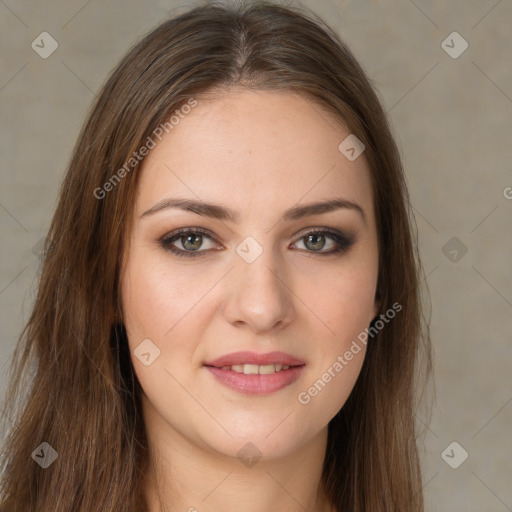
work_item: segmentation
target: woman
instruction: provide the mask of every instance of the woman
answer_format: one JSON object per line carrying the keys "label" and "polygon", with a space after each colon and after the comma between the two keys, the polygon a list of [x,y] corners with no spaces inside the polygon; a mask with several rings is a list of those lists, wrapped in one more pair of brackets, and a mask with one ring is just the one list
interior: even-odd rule
{"label": "woman", "polygon": [[410,207],[399,156],[382,108],[366,76],[348,49],[322,21],[306,12],[261,1],[235,7],[218,4],[197,7],[160,25],[126,55],[102,89],[80,136],[61,190],[59,203],[46,241],[45,258],[34,308],[16,351],[7,401],[13,425],[4,446],[1,497],[3,511],[243,511],[424,511],[414,416],[417,373],[429,374],[431,363],[428,329],[422,320],[419,285],[421,268],[411,227]]}

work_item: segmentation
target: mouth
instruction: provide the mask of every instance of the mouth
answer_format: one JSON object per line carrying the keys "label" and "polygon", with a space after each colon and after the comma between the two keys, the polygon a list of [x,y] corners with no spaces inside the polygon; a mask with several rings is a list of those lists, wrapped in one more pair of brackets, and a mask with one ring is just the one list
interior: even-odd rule
{"label": "mouth", "polygon": [[268,366],[273,365],[278,367],[282,370],[284,366],[298,366],[306,364],[303,360],[289,354],[282,352],[259,353],[248,351],[239,351],[222,356],[214,360],[204,363],[205,365],[220,368],[239,366]]}
{"label": "mouth", "polygon": [[204,363],[205,368],[223,385],[240,393],[256,395],[262,395],[275,392],[295,382],[300,376],[305,366],[305,362],[289,354],[281,352],[275,352],[264,354],[259,354],[251,352],[238,352],[223,356],[213,361]]}
{"label": "mouth", "polygon": [[242,373],[246,375],[257,374],[264,375],[273,374],[279,372],[288,370],[291,366],[290,365],[274,364],[260,365],[247,363],[245,364],[228,365],[220,367],[223,370],[229,370],[238,373]]}

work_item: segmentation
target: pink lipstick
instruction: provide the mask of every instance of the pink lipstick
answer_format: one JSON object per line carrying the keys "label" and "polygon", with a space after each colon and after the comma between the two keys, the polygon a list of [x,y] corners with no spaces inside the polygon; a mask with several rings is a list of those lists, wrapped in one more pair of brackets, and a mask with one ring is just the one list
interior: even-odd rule
{"label": "pink lipstick", "polygon": [[228,354],[203,364],[210,371],[219,382],[228,387],[242,393],[256,395],[268,394],[279,390],[292,383],[298,379],[305,366],[304,361],[283,352],[274,352],[263,354],[245,351]]}

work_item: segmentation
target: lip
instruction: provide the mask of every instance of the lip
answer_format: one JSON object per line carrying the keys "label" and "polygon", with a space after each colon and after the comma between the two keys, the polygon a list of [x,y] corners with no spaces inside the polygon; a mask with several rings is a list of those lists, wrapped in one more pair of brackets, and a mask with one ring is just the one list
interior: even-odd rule
{"label": "lip", "polygon": [[204,363],[206,365],[204,366],[221,368],[224,366],[230,366],[240,364],[255,364],[259,365],[272,364],[279,364],[293,366],[300,366],[305,364],[305,362],[289,354],[282,352],[273,352],[262,354],[249,351],[241,351],[228,354],[220,357],[212,361]]}
{"label": "lip", "polygon": [[263,395],[275,392],[291,384],[299,378],[305,366],[305,365],[299,366],[292,366],[287,370],[282,370],[273,374],[244,374],[212,366],[205,366],[220,383],[240,393],[252,395]]}
{"label": "lip", "polygon": [[[204,364],[205,368],[223,385],[240,393],[252,395],[266,395],[280,390],[296,381],[300,376],[305,367],[304,361],[283,352],[274,352],[262,354],[247,351],[231,353]],[[291,366],[289,369],[280,371],[272,374],[247,374],[235,372],[229,369],[221,369],[225,367],[239,364],[255,364],[259,365],[272,364],[279,364]]]}

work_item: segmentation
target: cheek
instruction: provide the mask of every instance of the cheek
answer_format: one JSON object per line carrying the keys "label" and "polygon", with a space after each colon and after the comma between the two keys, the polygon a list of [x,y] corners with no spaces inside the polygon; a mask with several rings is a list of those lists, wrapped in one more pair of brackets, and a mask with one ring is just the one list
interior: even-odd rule
{"label": "cheek", "polygon": [[134,254],[127,267],[122,282],[122,295],[123,311],[127,332],[146,337],[164,340],[170,338],[175,327],[188,317],[209,288],[203,280],[194,279],[193,273],[183,268],[179,271],[157,260],[148,265],[148,259]]}
{"label": "cheek", "polygon": [[330,314],[332,315],[333,329],[338,335],[342,334],[352,336],[355,334],[354,329],[358,330],[367,327],[374,315],[374,308],[376,285],[376,279],[371,272],[367,273],[350,272],[333,281],[331,285],[331,300],[328,301]]}
{"label": "cheek", "polygon": [[377,279],[377,255],[368,251],[361,251],[342,261],[336,270],[317,276],[314,287],[309,286],[310,293],[308,301],[315,316],[320,319],[321,333],[316,339],[315,350],[316,356],[306,383],[306,387],[301,390],[302,394],[297,397],[300,404],[306,407],[310,417],[317,417],[327,422],[335,415],[347,400],[359,375],[366,353],[366,330],[375,314],[375,295]]}
{"label": "cheek", "polygon": [[[217,274],[202,272],[203,277],[199,280],[197,266],[180,264],[182,266],[173,265],[166,256],[152,254],[142,249],[132,251],[121,282],[121,288],[124,322],[135,372],[145,392],[157,400],[163,399],[160,395],[162,389],[173,390],[174,401],[181,392],[177,382],[189,385],[191,377],[191,362],[196,360],[196,351],[201,347],[202,333],[210,321],[213,308],[209,301],[208,292],[219,278]],[[159,355],[149,366],[145,366],[143,361],[137,358],[142,349],[136,350],[143,341],[150,339],[149,348]],[[177,381],[173,380],[168,371]]]}
{"label": "cheek", "polygon": [[[123,310],[123,318],[132,360],[135,372],[144,392],[148,396],[164,410],[168,410],[181,394],[177,382],[186,382],[189,377],[186,362],[189,362],[196,346],[191,325],[197,312],[194,308],[206,291],[198,288],[190,275],[185,272],[178,272],[154,257],[150,260],[143,250],[133,250],[121,282],[121,291]],[[138,354],[150,352],[152,361],[147,367]],[[162,395],[161,389],[167,390],[166,396]],[[169,375],[168,370],[172,375],[176,381]],[[144,346],[144,351],[138,348]]]}
{"label": "cheek", "polygon": [[157,279],[156,274],[143,265],[137,265],[138,261],[134,257],[127,268],[122,284],[122,292],[123,314],[126,328],[130,339],[134,342],[140,337],[153,339],[159,338],[167,325],[168,330],[172,324],[170,316],[174,310],[171,298],[173,294],[163,291],[167,289],[165,280]]}
{"label": "cheek", "polygon": [[316,355],[305,383],[297,398],[308,418],[316,418],[315,422],[328,423],[344,405],[353,389],[361,370],[366,352],[365,331],[373,317],[374,308],[375,279],[370,275],[354,273],[345,273],[337,279],[331,279],[325,289],[329,294],[318,294],[313,301],[315,310],[329,329],[322,328],[323,335],[318,337],[315,348]]}
{"label": "cheek", "polygon": [[369,258],[365,260],[354,257],[351,261],[339,266],[339,269],[315,275],[315,285],[311,286],[311,276],[304,282],[301,295],[306,292],[307,303],[313,313],[319,320],[319,324],[330,349],[339,349],[368,326],[375,313],[375,297],[377,278],[376,265]]}

